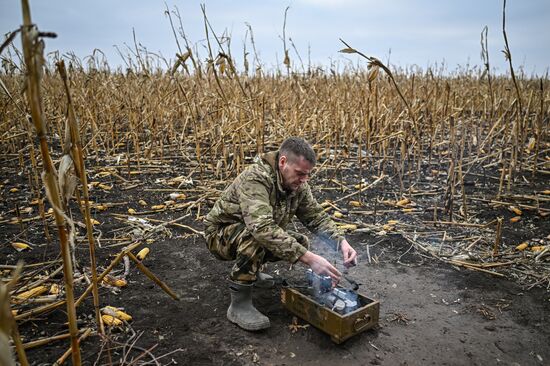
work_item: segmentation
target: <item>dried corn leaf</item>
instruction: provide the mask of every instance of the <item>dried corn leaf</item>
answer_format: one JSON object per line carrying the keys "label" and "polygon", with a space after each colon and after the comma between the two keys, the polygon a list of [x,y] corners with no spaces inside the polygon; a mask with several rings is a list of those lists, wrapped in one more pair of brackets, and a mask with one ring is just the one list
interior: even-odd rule
{"label": "dried corn leaf", "polygon": [[58,181],[61,196],[66,203],[73,195],[78,183],[78,179],[76,175],[75,167],[74,162],[72,158],[69,154],[64,154],[59,164]]}

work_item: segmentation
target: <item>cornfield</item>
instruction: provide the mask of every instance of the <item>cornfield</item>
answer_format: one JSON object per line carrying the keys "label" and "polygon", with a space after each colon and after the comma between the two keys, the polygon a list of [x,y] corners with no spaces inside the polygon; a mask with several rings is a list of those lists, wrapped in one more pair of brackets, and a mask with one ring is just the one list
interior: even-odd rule
{"label": "cornfield", "polygon": [[[3,332],[12,334],[21,364],[28,364],[16,325],[66,305],[73,364],[80,364],[79,342],[92,333],[105,334],[115,323],[117,309],[106,311],[97,287],[121,288],[132,263],[173,298],[179,297],[142,263],[149,252],[131,253],[141,246],[155,251],[153,242],[172,235],[169,228],[182,229],[187,237],[200,238],[202,219],[225,186],[261,153],[274,150],[288,136],[302,136],[313,144],[319,160],[313,180],[319,194],[333,194],[322,205],[349,234],[401,235],[418,251],[455,266],[516,280],[525,286],[550,286],[550,238],[504,240],[501,234],[521,220],[544,226],[550,212],[550,137],[549,133],[550,83],[547,77],[528,76],[513,69],[512,54],[506,43],[506,54],[511,66],[506,74],[493,76],[484,45],[482,66],[457,70],[437,69],[395,69],[343,42],[342,51],[366,59],[365,67],[354,66],[338,72],[320,68],[300,69],[285,49],[284,70],[267,70],[245,53],[245,65],[236,65],[228,39],[216,35],[205,14],[207,54],[200,54],[182,32],[174,32],[180,50],[173,62],[150,53],[138,45],[123,56],[125,67],[112,69],[99,51],[81,61],[76,56],[52,54],[44,61],[42,45],[49,37],[31,26],[30,12],[21,29],[22,50],[7,36],[1,51],[0,142],[2,171],[0,221],[7,260],[2,259],[2,297],[10,291],[13,319],[0,308]],[[77,330],[78,305],[93,292],[95,316]],[[38,253],[40,245],[46,249],[28,259],[19,275],[14,275],[16,259],[31,250]],[[65,274],[63,282],[51,274],[57,268]],[[109,253],[116,256],[96,263],[96,250],[103,259]],[[125,273],[109,274],[123,262]],[[58,258],[59,249],[51,243],[61,244],[62,259]],[[39,288],[42,292],[29,295],[26,291]],[[29,348],[55,341],[50,338]],[[88,246],[89,255],[78,249]]]}

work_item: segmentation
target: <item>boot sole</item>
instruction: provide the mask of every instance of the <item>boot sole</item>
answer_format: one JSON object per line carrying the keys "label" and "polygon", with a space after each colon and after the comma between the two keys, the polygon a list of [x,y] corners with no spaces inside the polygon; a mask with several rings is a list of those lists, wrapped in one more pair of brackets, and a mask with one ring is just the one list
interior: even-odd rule
{"label": "boot sole", "polygon": [[269,319],[266,323],[250,324],[246,325],[239,322],[236,317],[233,317],[228,311],[227,315],[227,319],[231,322],[237,325],[241,328],[248,331],[256,331],[265,329],[270,328],[270,323]]}

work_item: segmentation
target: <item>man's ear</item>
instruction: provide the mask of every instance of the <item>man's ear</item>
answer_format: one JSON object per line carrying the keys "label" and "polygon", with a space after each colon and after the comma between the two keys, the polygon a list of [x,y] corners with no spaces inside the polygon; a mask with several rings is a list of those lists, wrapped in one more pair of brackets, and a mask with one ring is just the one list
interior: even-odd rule
{"label": "man's ear", "polygon": [[284,155],[280,156],[279,159],[278,164],[279,168],[283,168],[285,165],[287,161],[287,157]]}

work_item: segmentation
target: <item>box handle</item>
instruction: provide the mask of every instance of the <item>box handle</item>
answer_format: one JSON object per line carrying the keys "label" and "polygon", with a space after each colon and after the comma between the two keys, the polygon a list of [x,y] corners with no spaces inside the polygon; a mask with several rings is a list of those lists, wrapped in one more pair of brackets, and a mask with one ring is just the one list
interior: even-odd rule
{"label": "box handle", "polygon": [[369,314],[365,314],[364,316],[355,320],[353,327],[356,332],[360,332],[366,329],[369,324],[371,320],[371,316]]}

